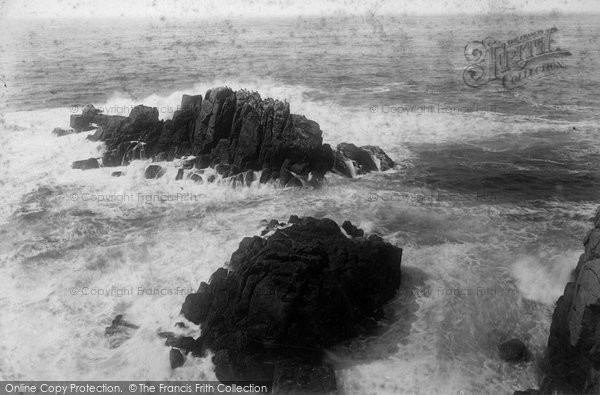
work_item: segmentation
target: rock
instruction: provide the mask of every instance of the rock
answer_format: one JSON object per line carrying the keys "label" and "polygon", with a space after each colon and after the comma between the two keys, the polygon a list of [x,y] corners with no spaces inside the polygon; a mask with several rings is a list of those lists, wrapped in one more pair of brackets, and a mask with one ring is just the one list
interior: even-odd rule
{"label": "rock", "polygon": [[164,176],[165,170],[159,165],[149,165],[145,170],[145,178],[148,179],[153,179],[160,178],[163,174]]}
{"label": "rock", "polygon": [[370,153],[374,159],[379,171],[385,171],[391,169],[396,165],[393,161],[380,147],[376,146],[362,146],[360,148]]}
{"label": "rock", "polygon": [[110,326],[105,329],[105,335],[112,335],[121,332],[124,328],[133,329],[138,329],[138,326],[129,322],[125,320],[122,314],[120,314],[115,316]]}
{"label": "rock", "polygon": [[100,126],[99,125],[94,133],[87,136],[86,139],[92,141],[100,141],[102,140],[104,135],[104,131],[102,127]]}
{"label": "rock", "polygon": [[332,170],[337,173],[350,178],[356,177],[357,173],[358,165],[353,161],[345,157],[341,152],[337,151],[334,154],[334,164]]}
{"label": "rock", "polygon": [[59,127],[55,128],[54,128],[52,132],[52,135],[59,137],[75,133],[75,130],[71,128],[67,129],[57,128]]}
{"label": "rock", "polygon": [[535,389],[526,389],[528,390],[520,391],[516,391],[512,394],[515,395],[540,395],[540,391]]}
{"label": "rock", "polygon": [[203,177],[199,174],[195,173],[190,176],[190,178],[191,180],[197,183],[202,183],[203,181]]}
{"label": "rock", "polygon": [[187,319],[193,323],[198,324],[204,320],[209,307],[212,302],[212,296],[209,290],[209,284],[202,282],[197,292],[197,293],[188,294],[182,306],[181,313]]}
{"label": "rock", "polygon": [[122,171],[116,171],[111,173],[111,176],[116,177],[120,177],[125,175],[126,174]]}
{"label": "rock", "polygon": [[574,273],[573,281],[567,283],[563,294],[558,300],[552,318],[545,362],[545,376],[540,389],[542,394],[547,394],[557,391],[561,393],[571,392],[585,394],[596,394],[600,386],[600,376],[598,367],[600,362],[600,229],[598,221],[594,220],[595,227],[584,240],[585,251],[578,263]]}
{"label": "rock", "polygon": [[165,345],[173,347],[178,348],[187,352],[193,350],[196,346],[196,342],[193,337],[185,336],[172,336],[166,339]]}
{"label": "rock", "polygon": [[384,171],[393,168],[394,163],[380,147],[374,146],[368,146],[358,147],[353,144],[341,143],[336,148],[333,170],[338,173],[351,178],[357,175],[364,174],[373,171]]}
{"label": "rock", "polygon": [[[381,318],[383,305],[395,296],[401,281],[400,266],[402,250],[373,235],[367,238],[348,239],[333,220],[308,218],[299,218],[291,226],[277,230],[266,239],[257,236],[244,238],[238,250],[232,254],[228,269],[221,268],[214,272],[208,284],[203,282],[196,293],[188,295],[182,307],[182,313],[186,318],[202,327],[201,335],[196,341],[195,355],[203,355],[206,350],[212,350],[218,380],[273,380],[273,366],[278,361],[292,359],[312,365],[316,372],[325,372],[314,362],[321,360],[324,349],[358,334],[364,322],[373,318]],[[311,385],[307,381],[300,386]]]}
{"label": "rock", "polygon": [[79,169],[84,170],[98,168],[100,167],[99,164],[98,160],[94,158],[90,158],[86,160],[73,161],[72,165],[72,169]]}
{"label": "rock", "polygon": [[512,339],[503,343],[498,346],[499,352],[499,356],[502,360],[512,362],[518,362],[527,359],[528,351],[524,343],[518,339]]}
{"label": "rock", "polygon": [[128,117],[134,124],[138,123],[139,124],[153,124],[158,122],[158,115],[159,117],[158,109],[154,107],[150,107],[142,105],[138,105],[133,108],[128,116]]}
{"label": "rock", "polygon": [[214,182],[216,178],[215,175],[209,175],[207,179],[208,184],[209,183],[213,183]]}
{"label": "rock", "polygon": [[175,327],[180,328],[186,329],[188,328],[186,324],[183,322],[176,322],[175,325]]}
{"label": "rock", "polygon": [[86,129],[90,126],[88,121],[81,115],[72,114],[70,117],[70,127],[75,130],[75,131],[80,132]]}
{"label": "rock", "polygon": [[345,221],[342,225],[342,227],[347,234],[352,237],[362,237],[364,236],[364,232],[363,230],[358,228],[349,221]]}
{"label": "rock", "polygon": [[274,230],[278,228],[286,225],[285,223],[281,223],[277,220],[275,219],[270,220],[265,226],[265,229],[261,232],[261,236],[263,236]]}
{"label": "rock", "polygon": [[202,95],[195,95],[193,96],[184,94],[182,97],[181,104],[181,110],[187,111],[190,110],[195,112],[199,112],[201,108],[202,100]]}
{"label": "rock", "polygon": [[212,160],[210,155],[206,154],[204,155],[199,155],[195,160],[195,167],[198,169],[205,169],[209,167],[211,163]]}
{"label": "rock", "polygon": [[[133,108],[128,117],[105,115],[91,105],[84,107],[81,115],[74,114],[71,119],[72,127],[76,130],[89,129],[91,124],[97,125],[97,131],[88,139],[105,142],[106,146],[103,162],[103,166],[119,166],[129,164],[132,160],[153,158],[160,154],[166,161],[193,155],[195,168],[202,169],[212,166],[225,178],[245,174],[235,185],[248,185],[255,181],[254,172],[261,172],[260,183],[276,180],[283,186],[318,186],[325,174],[333,168],[339,155],[345,155],[356,162],[357,171],[364,172],[376,170],[379,164],[382,169],[392,163],[381,149],[371,146],[359,148],[351,144],[342,144],[336,157],[329,144],[323,144],[322,132],[318,123],[301,115],[290,113],[290,104],[269,98],[263,99],[258,93],[245,90],[234,91],[226,86],[207,90],[204,100],[201,95],[182,96],[181,109],[176,110],[172,120],[159,120],[157,108],[140,105]],[[346,169],[339,168],[349,176],[354,176]]]}
{"label": "rock", "polygon": [[334,369],[330,364],[324,363],[307,363],[301,360],[286,360],[275,364],[272,393],[277,394],[300,394],[304,393],[323,394],[336,394],[336,381]]}
{"label": "rock", "polygon": [[185,357],[183,355],[178,349],[172,348],[170,351],[169,356],[171,369],[175,369],[184,365],[185,361]]}
{"label": "rock", "polygon": [[184,169],[180,168],[177,173],[175,180],[182,180],[184,175]]}
{"label": "rock", "polygon": [[109,348],[117,348],[124,342],[130,338],[132,330],[138,329],[138,326],[129,322],[124,319],[122,314],[118,314],[113,320],[110,326],[105,328],[105,336],[109,337]]}
{"label": "rock", "polygon": [[347,143],[342,143],[337,145],[337,151],[347,158],[355,162],[358,166],[359,174],[361,174],[373,171],[377,171],[379,170],[376,163],[373,158],[370,152],[361,148],[360,148],[353,144]]}
{"label": "rock", "polygon": [[103,111],[99,109],[96,109],[92,104],[88,104],[83,107],[81,117],[88,123],[94,122],[93,121],[95,116],[101,113]]}

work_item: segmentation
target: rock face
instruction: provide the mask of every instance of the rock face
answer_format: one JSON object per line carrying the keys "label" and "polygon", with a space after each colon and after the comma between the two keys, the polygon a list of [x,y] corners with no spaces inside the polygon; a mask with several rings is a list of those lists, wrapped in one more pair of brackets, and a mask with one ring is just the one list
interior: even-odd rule
{"label": "rock face", "polygon": [[557,390],[559,394],[567,393],[600,394],[600,210],[594,220],[594,228],[584,240],[585,251],[581,256],[574,273],[573,280],[566,285],[564,293],[557,302],[553,315],[548,343],[546,376],[540,390],[542,394],[549,394]]}
{"label": "rock face", "polygon": [[358,147],[353,144],[346,143],[342,143],[337,146],[337,150],[334,155],[334,163],[333,170],[338,173],[348,177],[352,177],[374,171],[383,171],[391,169],[395,164],[383,150],[376,146],[368,146]]}
{"label": "rock face", "polygon": [[301,218],[292,215],[287,227],[278,228],[266,239],[258,236],[243,238],[238,250],[233,253],[228,269],[222,268],[213,273],[209,283],[202,283],[196,293],[188,295],[182,307],[182,313],[188,320],[201,325],[202,335],[195,342],[193,353],[201,355],[207,350],[213,350],[217,376],[221,381],[258,380],[272,382],[283,388],[293,388],[298,385],[325,392],[331,390],[333,370],[331,366],[322,363],[322,352],[324,348],[356,335],[364,322],[382,317],[382,306],[395,296],[401,280],[400,267],[402,250],[384,241],[376,235],[352,239],[345,236],[335,222],[329,219]]}
{"label": "rock face", "polygon": [[97,159],[93,158],[88,158],[90,159],[84,160],[76,161],[72,163],[72,168],[74,169],[78,169],[85,170],[90,169],[99,168],[99,164]]}
{"label": "rock face", "polygon": [[[174,113],[172,120],[159,121],[157,109],[141,105],[134,107],[128,117],[104,115],[97,109],[90,105],[85,106],[81,115],[71,115],[71,127],[76,130],[98,129],[88,139],[106,142],[107,150],[103,158],[103,166],[115,166],[126,165],[134,159],[145,159],[159,156],[169,160],[189,155],[195,156],[195,168],[220,167],[222,176],[231,177],[247,171],[262,171],[260,182],[278,180],[281,185],[301,186],[310,180],[320,181],[325,173],[334,167],[334,153],[328,144],[323,144],[322,131],[317,123],[301,115],[292,114],[288,103],[270,99],[262,99],[258,93],[245,90],[234,91],[226,87],[208,90],[203,101],[202,95],[183,96],[180,109]],[[359,174],[380,169],[385,170],[394,164],[379,147],[358,147],[346,143],[341,153],[356,162]]]}

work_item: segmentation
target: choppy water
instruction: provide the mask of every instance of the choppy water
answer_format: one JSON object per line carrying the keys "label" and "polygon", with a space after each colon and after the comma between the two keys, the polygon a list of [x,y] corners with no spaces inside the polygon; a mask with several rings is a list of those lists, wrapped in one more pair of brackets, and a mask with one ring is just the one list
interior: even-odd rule
{"label": "choppy water", "polygon": [[[61,21],[8,24],[0,45],[6,56],[0,59],[4,88],[0,88],[0,159],[2,166],[0,201],[0,377],[8,379],[214,379],[210,359],[189,359],[185,366],[172,372],[168,365],[168,349],[156,335],[157,330],[171,330],[186,294],[228,260],[242,238],[260,232],[260,219],[285,219],[291,214],[347,219],[403,248],[403,290],[390,306],[390,319],[382,334],[333,348],[329,354],[338,369],[339,386],[349,393],[504,393],[537,386],[537,365],[546,342],[553,305],[576,262],[599,195],[600,144],[598,138],[599,16],[466,17],[417,17],[188,22]],[[394,170],[350,180],[331,175],[321,190],[285,190],[261,185],[243,189],[175,180],[175,165],[159,180],[144,180],[141,160],[125,168],[125,177],[110,177],[113,167],[82,172],[70,169],[71,161],[101,155],[102,145],[85,140],[85,133],[57,138],[49,134],[54,127],[67,127],[71,108],[90,102],[116,115],[140,103],[159,106],[161,118],[170,118],[183,93],[204,93],[210,86],[257,89],[263,96],[289,100],[293,110],[319,122],[328,143],[379,144],[399,164]],[[524,89],[507,92],[492,84],[475,91],[462,84],[463,45],[490,36],[503,39],[554,26],[560,30],[560,45],[573,52],[565,72],[536,81]],[[497,342],[517,336],[529,345],[536,359],[528,364],[509,365],[496,358]],[[141,327],[118,348],[111,348],[103,330],[119,312]],[[421,113],[409,109],[421,106],[458,109]],[[161,202],[147,195],[180,195],[176,201]],[[399,115],[389,108],[405,108]],[[166,296],[147,290],[159,288]]]}

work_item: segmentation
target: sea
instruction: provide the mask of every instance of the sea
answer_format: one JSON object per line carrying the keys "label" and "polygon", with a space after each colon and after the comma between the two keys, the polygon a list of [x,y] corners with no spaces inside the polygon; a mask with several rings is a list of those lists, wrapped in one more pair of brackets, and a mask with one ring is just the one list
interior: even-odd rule
{"label": "sea", "polygon": [[[320,17],[176,20],[165,17],[154,20],[115,18],[2,20],[0,28],[0,380],[215,380],[212,358],[190,358],[176,371],[169,367],[169,349],[156,334],[164,330],[197,337],[199,327],[175,328],[184,298],[227,262],[243,237],[260,234],[262,220],[286,220],[291,214],[349,221],[403,249],[401,290],[387,308],[380,330],[328,349],[326,359],[335,365],[338,389],[345,394],[510,394],[516,389],[537,388],[553,310],[583,250],[582,243],[600,200],[600,15],[574,14],[390,15],[374,13]],[[138,103],[158,107],[160,119],[170,119],[184,94],[202,94],[216,86],[255,90],[265,97],[289,101],[292,111],[319,122],[326,144],[379,145],[397,163],[393,169],[349,179],[330,173],[321,188],[288,188],[256,184],[243,188],[175,180],[177,161],[166,163],[167,175],[151,181],[143,177],[148,161],[139,160],[124,168],[71,169],[72,161],[102,156],[104,144],[86,140],[87,132],[59,137],[50,134],[55,127],[68,128],[69,117],[89,102],[109,115],[126,115]],[[490,37],[501,42],[555,27],[554,45],[572,54],[559,60],[566,66],[511,90],[494,80],[474,89],[463,82],[466,45]],[[532,354],[529,362],[507,363],[498,358],[498,344],[513,337],[524,341]],[[103,332],[117,314],[140,327],[116,343]],[[126,175],[110,177],[117,169]]]}

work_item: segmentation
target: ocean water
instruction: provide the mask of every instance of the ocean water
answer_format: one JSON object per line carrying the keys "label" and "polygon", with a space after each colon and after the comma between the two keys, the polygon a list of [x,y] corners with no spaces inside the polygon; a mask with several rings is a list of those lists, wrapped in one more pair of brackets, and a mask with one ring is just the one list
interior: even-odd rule
{"label": "ocean water", "polygon": [[[292,214],[347,220],[403,248],[403,284],[397,298],[387,307],[388,315],[379,334],[345,343],[328,351],[328,359],[334,363],[341,392],[365,394],[495,394],[536,387],[553,307],[577,261],[590,218],[600,201],[599,89],[600,85],[600,15],[552,15],[456,16],[387,16],[199,21],[83,20],[3,21],[0,66],[0,234],[0,379],[29,380],[135,379],[194,380],[215,379],[210,358],[189,358],[181,369],[169,369],[168,351],[156,332],[174,329],[184,297],[227,261],[243,237],[260,233],[261,219],[286,219]],[[84,133],[57,138],[49,134],[54,127],[68,127],[69,116],[89,102],[111,114],[127,114],[135,104],[159,106],[160,118],[170,119],[183,94],[203,94],[209,88],[222,85],[257,90],[262,96],[289,100],[293,111],[318,121],[329,144],[344,142],[379,145],[398,163],[394,169],[349,180],[331,174],[321,189],[283,189],[265,185],[233,189],[224,185],[175,181],[176,163],[169,163],[167,174],[159,180],[144,180],[144,160],[120,169],[71,170],[71,161],[101,155],[104,145],[87,141]],[[558,29],[557,41],[573,55],[565,60],[567,69],[508,92],[495,82],[474,90],[463,83],[464,45],[490,36],[502,40],[553,26]],[[516,337],[528,343],[533,361],[512,366],[497,358],[497,343]],[[117,348],[103,334],[115,314],[123,314],[140,328]],[[161,201],[153,195],[179,196],[176,200]],[[126,171],[125,177],[110,177],[114,170]],[[197,335],[200,329],[192,325],[185,333]]]}

